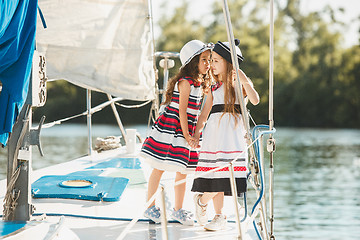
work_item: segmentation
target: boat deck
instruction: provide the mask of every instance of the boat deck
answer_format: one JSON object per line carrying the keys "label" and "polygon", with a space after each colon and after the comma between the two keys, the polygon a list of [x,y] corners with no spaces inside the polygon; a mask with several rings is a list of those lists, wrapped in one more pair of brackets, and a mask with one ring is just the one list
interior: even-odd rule
{"label": "boat deck", "polygon": [[[98,239],[107,240],[118,239],[130,222],[126,221],[103,220],[85,219],[87,218],[66,217],[65,224],[69,228],[81,239],[92,240],[100,240]],[[167,228],[168,232],[168,239],[200,239],[217,240],[235,239],[237,232],[235,224],[231,223],[228,224],[225,230],[214,232],[206,231],[200,225],[190,226],[184,226],[179,223],[170,223]],[[137,222],[123,239],[131,240],[138,239],[160,240],[163,239],[162,233],[161,224],[150,224],[147,222]],[[57,217],[46,217],[50,221],[56,221]],[[252,239],[247,235],[245,239]]]}
{"label": "boat deck", "polygon": [[[53,198],[32,198],[32,203],[35,207],[34,219],[46,215],[45,220],[51,223],[58,222],[60,217],[64,215],[64,225],[75,233],[81,239],[118,239],[126,227],[132,226],[125,237],[120,239],[163,239],[162,235],[161,224],[153,224],[143,217],[146,202],[147,190],[147,180],[151,170],[148,165],[143,163],[138,159],[136,154],[126,154],[126,147],[118,149],[95,153],[91,156],[85,156],[68,162],[38,170],[32,173],[32,183],[45,175],[70,175],[78,172],[85,176],[96,174],[103,177],[116,177],[128,178],[129,182],[118,201],[94,201],[75,199]],[[175,173],[164,173],[161,183],[165,188],[168,224],[168,239],[220,239],[233,239],[237,234],[233,202],[231,197],[225,197],[224,211],[228,219],[227,230],[216,232],[205,231],[200,225],[190,226],[185,226],[171,220],[169,212],[173,206],[174,198],[173,188]],[[190,190],[193,176],[188,175],[187,190],[184,203],[184,209],[194,212],[193,194]],[[246,221],[242,225],[244,239],[257,239],[256,234],[251,224]],[[0,182],[1,188],[1,198],[4,199],[6,179]],[[124,159],[128,162],[124,165],[114,164],[113,159]],[[213,208],[210,202],[208,209],[209,220],[214,216]],[[133,219],[138,219],[135,225],[130,224]],[[245,226],[250,226],[249,230],[245,232]],[[241,210],[243,216],[244,209]]]}

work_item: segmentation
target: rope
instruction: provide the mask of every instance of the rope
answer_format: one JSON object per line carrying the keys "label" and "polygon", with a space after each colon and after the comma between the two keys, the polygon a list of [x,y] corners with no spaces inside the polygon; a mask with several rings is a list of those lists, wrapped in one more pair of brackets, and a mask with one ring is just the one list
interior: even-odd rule
{"label": "rope", "polygon": [[249,118],[255,127],[256,126],[257,126],[256,122],[255,121],[252,116],[251,117],[250,111],[251,110],[247,109]]}
{"label": "rope", "polygon": [[139,108],[144,106],[153,101],[151,100],[149,100],[145,102],[137,105],[127,105],[118,103],[114,103],[117,105],[121,107],[130,109],[135,108]]}
{"label": "rope", "polygon": [[[90,110],[91,114],[93,114],[97,112],[102,110],[104,108],[109,105],[113,102],[118,105],[125,108],[139,108],[144,106],[153,100],[149,100],[141,104],[135,105],[126,105],[118,103],[115,101],[124,100],[121,98],[114,98],[110,101],[108,101],[98,105]],[[68,117],[58,120],[48,123],[45,124],[41,127],[44,128],[49,128],[55,126],[53,125],[57,125],[61,124],[66,121],[74,119],[78,117],[85,116],[88,114],[88,111],[83,111],[85,112]]]}
{"label": "rope", "polygon": [[99,138],[101,137],[96,138],[96,141],[94,150],[95,150],[98,152],[114,149],[121,147],[121,145],[120,141],[121,137],[109,136],[105,138]]}
{"label": "rope", "polygon": [[88,113],[86,112],[79,114],[69,117],[54,121],[49,123],[43,124],[42,128],[49,128],[55,126],[53,125],[57,125],[61,124],[66,121],[82,116],[84,116]]}
{"label": "rope", "polygon": [[20,191],[15,191],[14,187],[20,173],[20,167],[21,165],[20,164],[12,174],[9,182],[7,188],[6,194],[3,201],[4,201],[3,218],[4,221],[8,221],[10,216],[16,208],[17,204],[18,205],[17,201],[20,195]]}

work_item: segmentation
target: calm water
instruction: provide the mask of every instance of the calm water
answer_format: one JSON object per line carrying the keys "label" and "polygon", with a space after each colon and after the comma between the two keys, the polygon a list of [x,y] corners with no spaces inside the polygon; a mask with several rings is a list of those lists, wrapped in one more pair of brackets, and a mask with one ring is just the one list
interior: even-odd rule
{"label": "calm water", "polygon": [[[360,239],[360,130],[329,130],[280,128],[276,131],[275,174],[275,239],[296,239],[337,240]],[[73,159],[87,153],[87,130],[85,125],[64,125],[42,130],[42,144],[45,157],[40,157],[37,148],[33,148],[33,168],[35,169]],[[93,136],[102,137],[120,134],[119,128],[112,126],[95,126],[93,130]],[[0,149],[1,180],[6,177],[6,163],[7,149]],[[148,126],[135,126],[142,136],[146,136]],[[133,129],[134,126],[126,126]]]}

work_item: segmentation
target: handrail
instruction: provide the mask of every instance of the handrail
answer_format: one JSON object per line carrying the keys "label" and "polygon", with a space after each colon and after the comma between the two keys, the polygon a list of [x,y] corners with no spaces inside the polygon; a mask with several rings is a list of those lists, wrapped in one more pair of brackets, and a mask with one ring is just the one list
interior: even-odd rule
{"label": "handrail", "polygon": [[[258,159],[259,165],[260,186],[260,193],[257,200],[254,205],[251,212],[251,215],[254,215],[255,211],[256,210],[258,205],[261,201],[263,199],[264,191],[264,186],[263,171],[261,162],[262,160],[260,156],[259,147],[259,140],[263,135],[267,134],[271,135],[271,134],[275,133],[276,129],[274,128],[271,130],[259,132],[258,135],[256,131],[261,128],[269,128],[269,126],[265,125],[257,125],[259,126],[255,126],[253,130],[253,137],[256,138],[254,141],[255,148]],[[261,238],[257,228],[255,221],[253,221],[253,225],[260,240]],[[251,217],[254,218],[254,216]]]}
{"label": "handrail", "polygon": [[[256,140],[257,141],[259,137],[253,140],[247,147],[247,149],[243,152],[237,155],[232,161],[228,163],[213,169],[206,172],[201,173],[195,177],[193,178],[199,178],[224,168],[229,167],[238,159],[241,158],[248,149],[249,148],[254,145]],[[172,185],[170,185],[165,187],[159,187],[155,193],[153,195],[145,204],[141,210],[142,210],[143,213],[150,205],[161,192],[162,188],[166,189],[167,188],[173,188],[173,187],[178,185],[183,184],[188,180],[184,179],[182,180],[177,181]],[[136,217],[128,224],[117,239],[118,240],[120,240],[124,238],[134,225],[139,219],[140,218]],[[241,221],[241,222],[245,220],[245,216]]]}
{"label": "handrail", "polygon": [[[82,113],[65,118],[48,123],[44,124],[43,124],[42,128],[49,128],[54,126],[55,125],[60,124],[65,121],[67,121],[73,119],[77,117],[84,116],[88,114],[88,110],[87,110]],[[101,110],[105,107],[112,104],[114,102],[119,101],[124,99],[119,97],[118,98],[114,98],[110,101],[107,101],[96,106],[90,109],[91,114],[93,114]]]}
{"label": "handrail", "polygon": [[[143,106],[149,103],[152,100],[149,100],[141,104],[130,106],[117,103],[117,101],[125,100],[122,98],[117,97],[119,98],[113,98],[110,100],[100,104],[92,108],[91,109],[91,114],[93,114],[97,112],[102,110],[103,108],[116,102],[116,105],[126,108],[138,108]],[[87,110],[83,112],[79,114],[78,114],[65,118],[54,121],[49,123],[43,124],[42,128],[49,128],[62,123],[63,122],[79,117],[84,116],[89,112]]]}

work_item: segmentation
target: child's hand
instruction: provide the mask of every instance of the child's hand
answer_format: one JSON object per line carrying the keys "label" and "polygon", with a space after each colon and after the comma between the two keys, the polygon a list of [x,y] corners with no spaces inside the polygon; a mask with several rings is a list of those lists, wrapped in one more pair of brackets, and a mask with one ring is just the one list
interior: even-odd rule
{"label": "child's hand", "polygon": [[193,137],[194,138],[194,142],[192,147],[196,149],[200,148],[200,143],[199,145],[200,139],[200,133],[196,132]]}
{"label": "child's hand", "polygon": [[196,139],[197,138],[195,138],[190,135],[186,137],[185,138],[190,147],[194,149],[197,148],[198,142]]}
{"label": "child's hand", "polygon": [[[244,72],[240,69],[238,69],[239,76],[241,84],[249,83],[249,80]],[[233,80],[236,80],[236,74],[235,70],[232,70],[232,76]]]}
{"label": "child's hand", "polygon": [[236,79],[236,74],[235,70],[232,70],[232,80],[235,81]]}
{"label": "child's hand", "polygon": [[191,146],[191,145],[194,140],[194,139],[190,134],[186,134],[185,136],[184,134],[185,139],[190,146]]}

